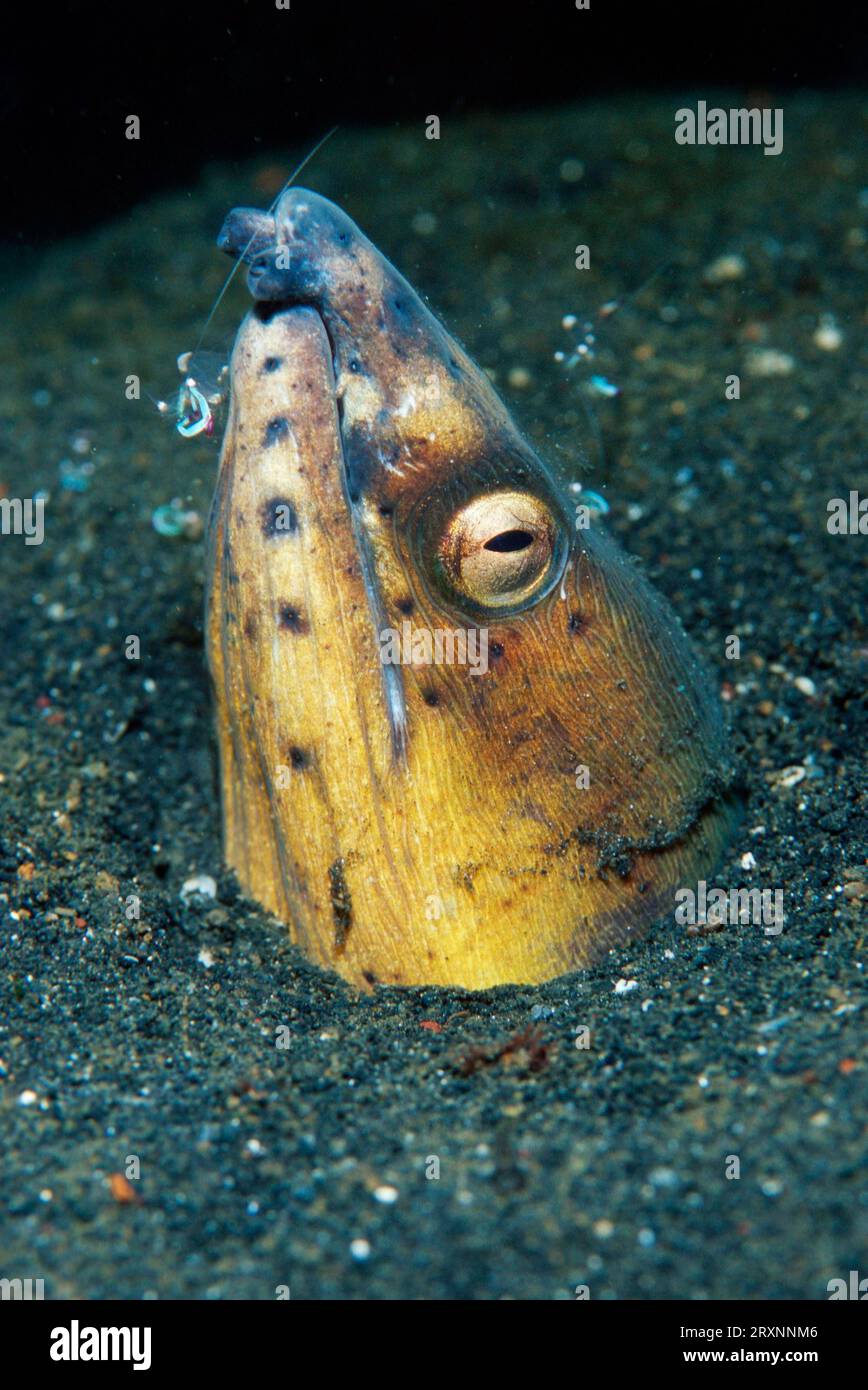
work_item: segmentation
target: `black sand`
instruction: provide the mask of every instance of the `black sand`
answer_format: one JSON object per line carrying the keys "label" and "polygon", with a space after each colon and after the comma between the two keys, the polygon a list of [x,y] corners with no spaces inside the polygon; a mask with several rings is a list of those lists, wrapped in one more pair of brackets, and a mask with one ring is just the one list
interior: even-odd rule
{"label": "black sand", "polygon": [[[866,537],[827,534],[827,500],[868,488],[864,436],[866,190],[864,98],[785,100],[785,150],[678,148],[672,137],[675,100],[591,107],[447,126],[435,143],[420,130],[338,134],[304,180],[339,201],[430,301],[498,383],[540,449],[610,497],[612,529],[672,602],[727,694],[746,790],[745,817],[716,883],[785,890],[786,926],[777,938],[748,925],[693,938],[671,920],[597,968],[536,989],[380,991],[364,999],[303,963],[278,925],[238,897],[221,866],[209,700],[202,646],[203,541],[159,536],[150,515],[177,495],[205,516],[217,461],[216,442],[185,442],[148,404],[123,396],[131,372],[157,397],[176,385],[175,355],[192,345],[227,268],[212,242],[230,206],[269,202],[298,151],[239,169],[215,168],[184,195],[153,203],[79,241],[6,263],[0,378],[1,481],[9,498],[49,491],[44,545],[0,536],[0,878],[0,1058],[3,1196],[0,1276],[44,1277],[49,1297],[273,1298],[282,1284],[296,1297],[569,1298],[585,1283],[594,1298],[825,1298],[827,1280],[866,1266],[865,839]],[[621,386],[618,400],[596,399],[606,456],[598,454],[580,400],[580,380],[552,359],[575,340],[559,321],[630,293],[661,272],[600,329],[595,371]],[[247,303],[240,276],[204,346],[226,347]],[[182,905],[180,886],[196,873],[218,879],[217,900]],[[95,464],[82,492],[61,486],[61,460]],[[142,1164],[129,1202],[116,1179],[131,1154]],[[736,277],[708,283],[708,267],[725,254]],[[740,374],[741,400],[724,400],[723,379]],[[574,269],[576,244],[591,245],[591,270]],[[141,637],[141,661],[124,658],[126,635]],[[727,635],[741,637],[741,660],[725,659]],[[130,894],[141,898],[140,921],[124,917]],[[590,1027],[590,1049],[574,1046],[579,1026]]]}

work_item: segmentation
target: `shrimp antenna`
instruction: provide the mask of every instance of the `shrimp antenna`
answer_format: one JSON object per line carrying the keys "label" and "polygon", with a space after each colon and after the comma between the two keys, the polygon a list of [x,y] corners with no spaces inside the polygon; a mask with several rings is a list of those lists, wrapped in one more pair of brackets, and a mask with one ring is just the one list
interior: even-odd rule
{"label": "shrimp antenna", "polygon": [[627,304],[633,304],[645,290],[651,284],[676,264],[675,258],[671,257],[658,265],[642,282],[625,297],[619,297],[602,306],[597,315],[598,320],[609,317]]}
{"label": "shrimp antenna", "polygon": [[[307,165],[340,127],[336,124],[321,138],[296,167],[277,194],[267,212],[272,213],[283,195],[292,185]],[[214,317],[230,285],[255,237],[255,232],[236,262],[226,279],[214,303],[198,339],[194,352],[198,351]]]}

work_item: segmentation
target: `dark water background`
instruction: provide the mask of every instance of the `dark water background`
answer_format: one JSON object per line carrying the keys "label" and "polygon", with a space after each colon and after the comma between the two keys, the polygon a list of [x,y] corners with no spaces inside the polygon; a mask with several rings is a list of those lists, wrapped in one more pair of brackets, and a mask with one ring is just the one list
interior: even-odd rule
{"label": "dark water background", "polygon": [[[597,1297],[826,1297],[826,1281],[866,1265],[864,942],[868,538],[827,534],[827,500],[868,488],[865,443],[868,104],[860,94],[784,99],[784,153],[676,146],[670,98],[620,99],[445,122],[437,143],[420,126],[337,133],[304,178],[342,204],[487,369],[542,454],[609,497],[611,528],[672,602],[725,692],[746,785],[746,816],[717,882],[785,890],[786,927],[777,939],[748,926],[694,939],[670,921],[592,970],[535,989],[382,991],[364,1000],[302,962],[281,927],[237,897],[221,866],[210,708],[202,646],[203,541],[158,535],[151,513],[176,496],[204,518],[216,470],[217,442],[183,441],[148,402],[177,386],[176,354],[192,346],[228,268],[212,242],[230,206],[268,203],[302,151],[282,148],[245,164],[213,166],[181,192],[152,199],[74,239],[22,250],[0,267],[5,302],[0,341],[0,481],[10,498],[47,491],[45,544],[0,537],[0,950],[3,1189],[0,1271],[45,1277],[49,1296],[271,1298],[280,1283],[299,1296],[571,1298],[581,1282]],[[602,453],[581,401],[581,378],[553,360],[576,339],[560,327],[562,315],[590,316],[612,297],[626,302],[600,331],[594,370],[622,388],[617,400],[595,400]],[[492,1055],[530,1026],[548,1052],[534,1071],[525,1047],[462,1076],[470,1048]],[[225,350],[247,305],[239,276],[203,346]],[[106,1183],[132,1153],[142,1160],[137,1204],[114,1200]],[[194,873],[215,876],[217,900],[183,905],[179,888]],[[708,270],[723,255],[740,257],[736,279]],[[723,378],[740,374],[741,400],[724,401]],[[576,244],[591,245],[591,270],[575,271]],[[141,636],[142,661],[125,660],[124,638]],[[142,401],[124,399],[128,374],[142,377]],[[142,920],[126,922],[122,902],[139,894]],[[741,636],[741,661],[723,657],[727,635]],[[591,1027],[591,1049],[575,1049],[578,1026]],[[726,1180],[727,1155],[740,1157],[741,1178]],[[279,1025],[291,1028],[289,1050],[274,1048]],[[429,1157],[440,1158],[440,1180],[424,1176]]]}

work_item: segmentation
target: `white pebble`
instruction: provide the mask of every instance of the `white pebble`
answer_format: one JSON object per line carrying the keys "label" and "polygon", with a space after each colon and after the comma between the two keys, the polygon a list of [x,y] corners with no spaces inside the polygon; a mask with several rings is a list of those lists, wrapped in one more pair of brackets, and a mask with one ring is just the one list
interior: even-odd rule
{"label": "white pebble", "polygon": [[724,254],[712,261],[705,269],[703,277],[707,283],[717,284],[742,278],[747,270],[747,264],[744,258],[738,254]]}
{"label": "white pebble", "polygon": [[823,351],[836,351],[841,345],[843,341],[843,335],[833,316],[829,314],[823,314],[813,337],[814,344]]}
{"label": "white pebble", "polygon": [[762,377],[780,376],[790,374],[795,368],[795,359],[789,354],[776,349],[755,349],[748,357],[748,369],[754,375]]}
{"label": "white pebble", "polygon": [[397,1189],[393,1186],[389,1185],[380,1185],[374,1191],[373,1195],[376,1200],[384,1204],[392,1204],[396,1202],[399,1194]]}
{"label": "white pebble", "polygon": [[638,981],[634,979],[619,978],[615,983],[613,991],[617,994],[624,994],[638,988]]}
{"label": "white pebble", "polygon": [[363,1261],[367,1260],[371,1252],[371,1245],[366,1239],[358,1238],[352,1241],[350,1245],[350,1252],[353,1258],[358,1261]]}
{"label": "white pebble", "polygon": [[38,1098],[37,1093],[31,1089],[26,1089],[20,1093],[18,1100],[18,1104],[24,1106],[29,1106],[35,1104]]}
{"label": "white pebble", "polygon": [[673,1190],[678,1187],[679,1183],[678,1175],[676,1171],[670,1168],[663,1166],[659,1166],[652,1170],[649,1176],[650,1181],[653,1186],[669,1190]]}

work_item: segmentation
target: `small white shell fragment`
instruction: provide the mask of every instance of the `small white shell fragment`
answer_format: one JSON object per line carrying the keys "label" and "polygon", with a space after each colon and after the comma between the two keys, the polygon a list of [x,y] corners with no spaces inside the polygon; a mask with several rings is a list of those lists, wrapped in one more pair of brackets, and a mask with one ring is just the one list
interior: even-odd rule
{"label": "small white shell fragment", "polygon": [[180,890],[180,896],[183,902],[187,902],[194,897],[212,899],[216,898],[217,886],[215,879],[209,875],[198,875],[185,880]]}
{"label": "small white shell fragment", "polygon": [[743,257],[736,253],[720,255],[706,267],[703,273],[703,278],[707,283],[716,284],[739,279],[745,275],[747,270],[747,263]]}
{"label": "small white shell fragment", "polygon": [[794,786],[801,782],[806,776],[806,768],[801,765],[791,765],[767,775],[769,782],[780,787],[789,787]]}

